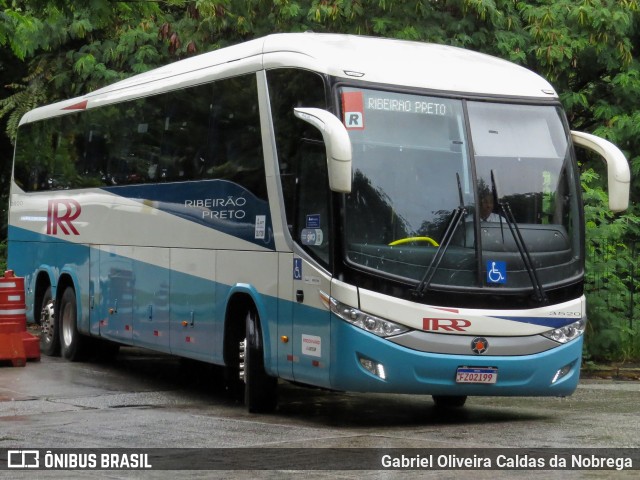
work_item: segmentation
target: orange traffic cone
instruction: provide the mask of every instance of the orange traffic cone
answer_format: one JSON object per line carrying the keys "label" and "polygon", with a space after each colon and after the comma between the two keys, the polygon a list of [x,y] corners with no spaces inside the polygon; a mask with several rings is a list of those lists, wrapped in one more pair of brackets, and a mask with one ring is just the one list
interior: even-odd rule
{"label": "orange traffic cone", "polygon": [[25,366],[27,360],[40,360],[40,352],[39,339],[26,331],[26,312],[24,278],[15,276],[13,270],[8,270],[0,280],[0,361],[10,361],[13,366]]}

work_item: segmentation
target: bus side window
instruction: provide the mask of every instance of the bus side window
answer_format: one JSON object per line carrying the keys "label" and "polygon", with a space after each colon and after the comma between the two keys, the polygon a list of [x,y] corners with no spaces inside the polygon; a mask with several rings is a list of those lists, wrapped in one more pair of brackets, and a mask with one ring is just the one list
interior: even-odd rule
{"label": "bus side window", "polygon": [[23,124],[18,130],[17,145],[15,153],[15,167],[14,171],[15,181],[25,192],[42,190],[41,186],[46,179],[46,172],[47,168],[42,155],[43,130],[44,122]]}
{"label": "bus side window", "polygon": [[267,200],[266,178],[265,177],[256,79],[255,75],[244,75],[214,82],[209,134],[209,153],[202,173],[203,177],[229,180],[245,188],[261,199]]}
{"label": "bus side window", "polygon": [[329,217],[329,203],[330,195],[328,185],[326,151],[323,143],[303,140],[300,145],[296,176],[297,183],[295,193],[294,240],[302,244],[304,248],[312,253],[325,264],[329,264],[329,242],[331,237]]}
{"label": "bus side window", "polygon": [[292,238],[313,256],[325,264],[329,264],[330,241],[331,237],[329,215],[330,190],[329,192],[325,152],[320,132],[308,124],[296,118],[293,113],[295,107],[313,107],[327,109],[324,79],[318,74],[304,70],[288,69],[275,69],[267,72],[279,167],[288,227]]}
{"label": "bus side window", "polygon": [[150,97],[128,102],[110,105],[88,112],[83,154],[86,158],[86,170],[101,174],[103,183],[109,185],[137,184],[152,181],[148,175],[149,165],[157,161],[159,154],[160,128],[159,128],[161,108],[157,99]]}
{"label": "bus side window", "polygon": [[99,176],[89,174],[86,163],[85,122],[87,118],[86,114],[77,113],[44,120],[23,125],[19,130],[20,141],[16,150],[16,161],[15,178],[17,183],[26,191],[34,191],[89,187],[100,185]]}
{"label": "bus side window", "polygon": [[16,154],[16,180],[26,191],[84,187],[212,179],[228,180],[242,186],[264,201],[267,197],[255,75],[246,75],[180,90],[164,95],[148,97],[54,118],[21,126],[19,136],[29,140],[20,142]]}
{"label": "bus side window", "polygon": [[203,173],[210,162],[211,153],[209,146],[210,113],[212,106],[212,84],[206,84],[168,94],[163,115],[161,157],[157,165],[151,165],[149,175],[154,181],[161,181],[162,175],[169,176],[176,181],[203,179]]}

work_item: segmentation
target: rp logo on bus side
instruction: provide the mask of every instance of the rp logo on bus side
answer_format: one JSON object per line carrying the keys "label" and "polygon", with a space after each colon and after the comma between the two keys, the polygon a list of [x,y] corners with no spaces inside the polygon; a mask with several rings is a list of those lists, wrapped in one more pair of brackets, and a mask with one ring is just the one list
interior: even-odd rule
{"label": "rp logo on bus side", "polygon": [[48,201],[47,220],[47,229],[46,233],[50,235],[58,235],[58,228],[64,235],[79,235],[79,232],[73,224],[73,221],[77,219],[81,212],[81,206],[77,201],[70,199],[55,199]]}

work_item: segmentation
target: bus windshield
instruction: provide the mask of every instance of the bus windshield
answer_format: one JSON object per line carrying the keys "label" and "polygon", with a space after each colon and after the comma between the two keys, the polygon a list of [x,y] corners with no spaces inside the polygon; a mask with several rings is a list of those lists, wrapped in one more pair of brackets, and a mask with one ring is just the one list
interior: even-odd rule
{"label": "bus windshield", "polygon": [[430,286],[527,290],[535,287],[534,276],[547,288],[582,275],[579,201],[575,169],[560,111],[556,107],[472,101],[343,87],[341,94],[344,119],[353,145],[353,187],[346,199],[344,225],[347,262],[358,268],[406,281],[423,282],[428,273]]}

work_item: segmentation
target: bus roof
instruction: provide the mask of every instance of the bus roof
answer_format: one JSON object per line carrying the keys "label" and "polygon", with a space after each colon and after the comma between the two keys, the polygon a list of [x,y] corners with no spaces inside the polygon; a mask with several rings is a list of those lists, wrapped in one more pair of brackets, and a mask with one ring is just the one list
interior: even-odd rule
{"label": "bus roof", "polygon": [[265,68],[271,68],[269,58],[287,57],[287,53],[313,57],[313,65],[322,65],[325,73],[346,78],[362,75],[359,79],[364,81],[413,87],[465,94],[544,98],[556,97],[555,91],[547,81],[533,72],[515,64],[495,57],[465,49],[443,45],[383,38],[348,35],[303,33],[305,34],[279,34],[264,38]]}
{"label": "bus roof", "polygon": [[534,99],[558,99],[552,85],[537,74],[513,63],[481,53],[449,46],[391,39],[340,34],[286,33],[271,35],[229,47],[202,54],[137,75],[76,98],[41,107],[25,114],[21,121],[23,123],[107,104],[141,97],[198,84],[213,80],[261,70],[282,67],[303,68],[350,80],[419,88],[458,94],[512,97]]}

